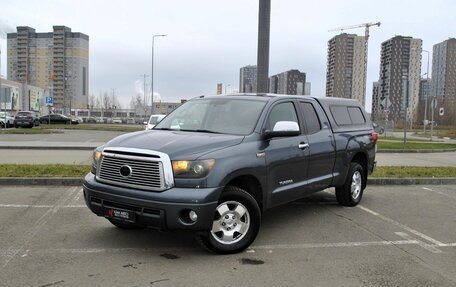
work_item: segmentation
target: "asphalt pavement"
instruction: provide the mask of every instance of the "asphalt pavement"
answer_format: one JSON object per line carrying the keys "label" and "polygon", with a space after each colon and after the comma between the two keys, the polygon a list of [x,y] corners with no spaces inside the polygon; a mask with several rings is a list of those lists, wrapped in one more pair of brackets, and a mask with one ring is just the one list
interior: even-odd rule
{"label": "asphalt pavement", "polygon": [[456,278],[456,189],[455,185],[447,186],[368,187],[361,204],[353,209],[339,206],[331,189],[293,203],[273,209],[265,213],[259,235],[251,247],[243,253],[225,256],[211,254],[198,246],[190,232],[161,232],[153,230],[120,230],[104,219],[96,216],[84,205],[81,187],[0,187],[0,281],[3,286],[233,286],[456,286]]}

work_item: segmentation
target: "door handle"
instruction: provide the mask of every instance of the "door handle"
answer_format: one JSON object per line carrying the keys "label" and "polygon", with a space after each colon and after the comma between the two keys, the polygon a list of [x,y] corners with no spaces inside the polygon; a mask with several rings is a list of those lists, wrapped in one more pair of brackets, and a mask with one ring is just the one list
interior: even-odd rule
{"label": "door handle", "polygon": [[304,150],[309,147],[309,144],[302,142],[298,145],[298,147],[299,149]]}

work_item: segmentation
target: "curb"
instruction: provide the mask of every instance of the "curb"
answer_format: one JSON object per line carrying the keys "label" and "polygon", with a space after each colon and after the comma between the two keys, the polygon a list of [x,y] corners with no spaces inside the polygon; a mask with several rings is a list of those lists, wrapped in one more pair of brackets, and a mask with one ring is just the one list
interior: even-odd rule
{"label": "curb", "polygon": [[456,152],[456,149],[432,149],[414,150],[395,149],[379,149],[378,148],[377,153],[435,153],[452,152]]}
{"label": "curb", "polygon": [[82,146],[0,146],[0,149],[5,149],[24,150],[89,150],[93,151],[96,147]]}
{"label": "curb", "polygon": [[[0,185],[38,185],[61,186],[82,186],[83,178],[74,177],[62,178],[34,178],[12,177],[10,178],[6,177],[2,177],[0,180]],[[368,178],[368,185],[452,185],[456,184],[456,178]]]}

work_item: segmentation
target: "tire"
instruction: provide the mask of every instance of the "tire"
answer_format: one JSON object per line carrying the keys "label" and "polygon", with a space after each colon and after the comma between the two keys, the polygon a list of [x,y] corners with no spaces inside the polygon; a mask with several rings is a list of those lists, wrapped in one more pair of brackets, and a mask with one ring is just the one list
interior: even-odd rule
{"label": "tire", "polygon": [[355,206],[361,201],[365,185],[363,181],[366,179],[363,167],[360,164],[352,162],[349,169],[346,180],[343,186],[339,187],[336,187],[336,196],[338,203],[344,206],[351,206],[349,207]]}
{"label": "tire", "polygon": [[204,247],[210,251],[220,254],[229,254],[241,252],[249,246],[255,239],[259,231],[261,220],[261,212],[258,204],[252,196],[244,190],[233,186],[227,186],[221,196],[215,212],[212,230],[201,232],[196,235],[197,241]]}
{"label": "tire", "polygon": [[128,230],[130,230],[143,229],[147,227],[140,225],[132,223],[124,222],[112,219],[108,219],[113,225],[121,229]]}

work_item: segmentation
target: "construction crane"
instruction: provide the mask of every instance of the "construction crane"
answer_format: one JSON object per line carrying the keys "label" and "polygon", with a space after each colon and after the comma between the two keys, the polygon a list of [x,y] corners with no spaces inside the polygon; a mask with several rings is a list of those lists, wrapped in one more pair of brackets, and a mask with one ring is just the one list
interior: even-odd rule
{"label": "construction crane", "polygon": [[366,86],[367,74],[368,48],[369,32],[369,28],[372,26],[376,26],[380,27],[381,23],[377,22],[378,23],[366,23],[355,25],[342,27],[334,29],[329,30],[329,32],[338,31],[342,31],[352,29],[360,28],[364,27],[365,29],[365,46],[364,65],[365,74],[364,77],[363,86],[364,94],[366,94]]}

